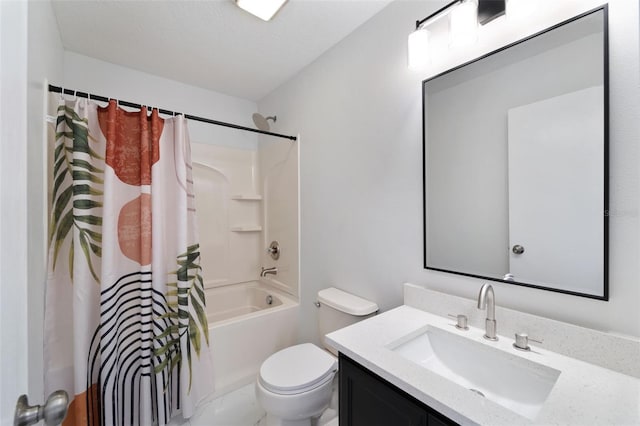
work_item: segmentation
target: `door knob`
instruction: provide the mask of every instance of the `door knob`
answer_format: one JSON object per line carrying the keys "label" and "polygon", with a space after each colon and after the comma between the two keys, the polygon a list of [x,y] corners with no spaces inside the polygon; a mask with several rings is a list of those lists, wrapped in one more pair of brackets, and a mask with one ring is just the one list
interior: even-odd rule
{"label": "door knob", "polygon": [[18,399],[14,416],[14,426],[26,426],[35,424],[42,420],[44,420],[46,426],[56,426],[62,423],[66,415],[69,399],[67,392],[63,390],[59,390],[52,393],[48,398],[46,403],[42,406],[38,405],[30,406],[27,395],[21,395]]}
{"label": "door knob", "polygon": [[513,246],[512,251],[515,254],[519,255],[523,253],[524,253],[525,250],[523,246],[517,244]]}

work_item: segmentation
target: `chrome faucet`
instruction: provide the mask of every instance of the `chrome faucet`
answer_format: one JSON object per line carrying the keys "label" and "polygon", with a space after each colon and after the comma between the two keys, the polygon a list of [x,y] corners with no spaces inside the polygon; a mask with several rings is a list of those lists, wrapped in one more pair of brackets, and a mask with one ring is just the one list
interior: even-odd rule
{"label": "chrome faucet", "polygon": [[497,326],[495,316],[495,295],[492,286],[489,284],[484,284],[481,288],[479,293],[477,307],[482,310],[486,309],[487,315],[485,322],[485,331],[484,338],[494,341],[498,340],[496,333]]}
{"label": "chrome faucet", "polygon": [[267,268],[263,267],[261,268],[260,277],[265,277],[268,275],[276,275],[278,271],[277,272],[277,267],[273,267]]}

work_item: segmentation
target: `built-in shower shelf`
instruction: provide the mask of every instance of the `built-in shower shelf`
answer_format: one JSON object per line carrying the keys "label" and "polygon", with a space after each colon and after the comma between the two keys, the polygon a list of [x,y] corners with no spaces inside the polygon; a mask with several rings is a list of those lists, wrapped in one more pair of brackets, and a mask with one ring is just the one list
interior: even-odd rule
{"label": "built-in shower shelf", "polygon": [[236,226],[233,226],[229,229],[233,232],[260,232],[262,231],[262,227],[257,225],[240,225]]}
{"label": "built-in shower shelf", "polygon": [[262,196],[261,195],[253,194],[235,194],[237,195],[232,195],[231,198],[232,200],[245,201],[258,201],[262,200]]}

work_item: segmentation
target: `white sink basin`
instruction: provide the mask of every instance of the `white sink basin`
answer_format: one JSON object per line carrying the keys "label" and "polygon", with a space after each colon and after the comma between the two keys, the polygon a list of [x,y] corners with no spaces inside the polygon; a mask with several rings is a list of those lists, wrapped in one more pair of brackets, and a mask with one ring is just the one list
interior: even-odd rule
{"label": "white sink basin", "polygon": [[508,409],[532,420],[536,417],[560,375],[559,371],[462,336],[429,325],[426,331],[408,340],[400,339],[401,344],[391,344],[389,348],[407,359],[439,375]]}

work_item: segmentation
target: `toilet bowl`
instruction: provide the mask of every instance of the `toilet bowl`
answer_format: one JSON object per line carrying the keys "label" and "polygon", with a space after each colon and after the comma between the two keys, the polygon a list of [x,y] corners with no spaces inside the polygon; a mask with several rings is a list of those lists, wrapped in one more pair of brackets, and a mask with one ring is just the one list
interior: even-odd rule
{"label": "toilet bowl", "polygon": [[308,426],[312,418],[319,417],[329,405],[332,395],[333,381],[337,371],[338,364],[336,358],[327,352],[310,343],[289,347],[270,356],[262,365],[256,383],[256,392],[257,400],[267,412],[278,418],[283,426]]}
{"label": "toilet bowl", "polygon": [[[330,404],[335,380],[337,380],[338,360],[333,354],[311,343],[305,343],[286,348],[273,354],[262,363],[255,386],[257,400],[266,412],[271,416],[273,421],[281,426],[310,426],[313,419],[320,417]],[[320,308],[318,324],[323,343],[325,334],[374,315],[378,309],[377,304],[334,288],[320,290],[318,297]]]}

